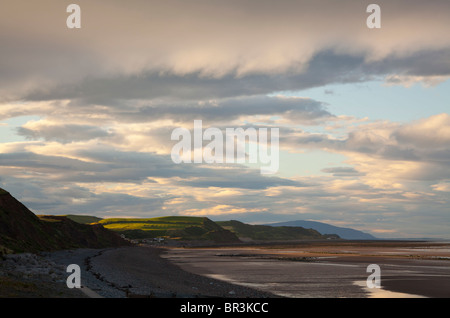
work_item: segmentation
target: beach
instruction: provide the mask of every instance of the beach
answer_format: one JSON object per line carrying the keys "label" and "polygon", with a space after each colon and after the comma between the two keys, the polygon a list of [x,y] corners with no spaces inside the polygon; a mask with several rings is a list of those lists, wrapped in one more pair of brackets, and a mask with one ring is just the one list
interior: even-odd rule
{"label": "beach", "polygon": [[[424,242],[344,242],[328,244],[324,242],[293,245],[248,247],[237,248],[170,249],[163,255],[187,271],[212,277],[270,292],[282,297],[299,298],[408,298],[417,297],[446,298],[450,297],[450,250],[448,244]],[[381,288],[369,288],[366,283],[369,275],[367,268],[371,263],[380,266]]]}
{"label": "beach", "polygon": [[[28,253],[8,255],[4,260],[0,260],[0,298],[200,298],[204,297],[237,298],[264,298],[277,296],[267,292],[233,284],[193,273],[184,270],[169,260],[160,256],[166,249],[146,246],[99,249],[85,249],[65,250],[35,254]],[[70,274],[65,271],[70,264],[76,264],[80,266],[81,288],[69,289],[66,284],[66,279]]]}
{"label": "beach", "polygon": [[211,278],[184,270],[169,260],[159,256],[165,251],[161,248],[147,247],[127,247],[105,251],[91,260],[91,272],[99,276],[101,280],[111,285],[124,292],[126,297],[161,297],[165,298],[180,297],[184,298],[195,297],[273,297],[274,295],[264,291],[255,290],[244,286],[234,285],[224,281]]}
{"label": "beach", "polygon": [[[283,245],[272,244],[253,246],[221,246],[197,247],[141,246],[105,249],[81,249],[42,253],[38,255],[13,256],[2,262],[3,273],[14,270],[16,280],[29,282],[34,281],[42,290],[19,294],[13,297],[156,298],[316,298],[408,298],[417,297],[450,298],[450,245],[442,243],[416,242],[307,242]],[[68,290],[65,281],[68,275],[64,269],[70,264],[80,264],[82,288]],[[366,271],[369,264],[377,264],[381,270],[381,288],[368,288],[366,281],[370,273]]]}

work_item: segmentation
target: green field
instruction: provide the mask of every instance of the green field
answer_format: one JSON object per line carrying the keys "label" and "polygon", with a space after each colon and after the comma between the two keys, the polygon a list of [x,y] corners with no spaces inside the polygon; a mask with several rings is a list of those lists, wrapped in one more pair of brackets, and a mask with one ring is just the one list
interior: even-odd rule
{"label": "green field", "polygon": [[145,218],[111,218],[103,219],[97,222],[106,228],[120,233],[131,239],[137,239],[161,237],[183,240],[202,240],[225,241],[238,241],[237,237],[232,233],[224,229],[206,217],[172,216],[167,217]]}
{"label": "green field", "polygon": [[300,227],[276,227],[261,225],[253,225],[247,224],[237,221],[226,221],[214,222],[205,217],[179,216],[173,216],[149,218],[111,218],[101,219],[93,216],[75,215],[67,215],[68,218],[80,223],[97,223],[108,229],[119,233],[130,239],[148,239],[160,237],[168,238],[178,240],[210,240],[218,242],[238,242],[239,238],[243,238],[260,241],[300,240],[307,239],[323,239],[327,237],[314,230]]}
{"label": "green field", "polygon": [[101,219],[98,223],[109,229],[119,231],[127,231],[131,230],[148,231],[159,236],[167,231],[184,229],[190,227],[202,227],[205,221],[204,218],[170,216],[168,217],[146,218],[115,218]]}
{"label": "green field", "polygon": [[107,227],[115,225],[134,227],[132,228],[136,229],[140,229],[144,230],[152,228],[157,229],[164,229],[183,228],[187,226],[197,226],[202,224],[206,218],[197,217],[179,216],[169,216],[167,217],[145,218],[112,218],[102,219],[97,222]]}

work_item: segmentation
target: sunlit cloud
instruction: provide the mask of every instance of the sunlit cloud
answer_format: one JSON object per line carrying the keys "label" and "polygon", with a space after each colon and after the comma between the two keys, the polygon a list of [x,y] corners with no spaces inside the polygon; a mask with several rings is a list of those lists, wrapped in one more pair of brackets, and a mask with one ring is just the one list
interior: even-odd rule
{"label": "sunlit cloud", "polygon": [[435,184],[431,186],[434,191],[449,192],[450,192],[450,181],[447,180],[446,182],[442,182],[442,183]]}
{"label": "sunlit cloud", "polygon": [[254,208],[252,209],[243,208],[230,205],[219,205],[208,208],[199,210],[193,209],[189,209],[182,213],[183,215],[206,216],[228,215],[254,213],[258,213],[266,211],[267,209]]}

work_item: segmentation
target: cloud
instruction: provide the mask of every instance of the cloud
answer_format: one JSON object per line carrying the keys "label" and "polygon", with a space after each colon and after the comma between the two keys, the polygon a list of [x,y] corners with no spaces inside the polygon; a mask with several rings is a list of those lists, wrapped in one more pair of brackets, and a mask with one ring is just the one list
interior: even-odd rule
{"label": "cloud", "polygon": [[25,182],[20,178],[16,178],[13,176],[7,176],[2,178],[0,185],[8,190],[11,194],[22,202],[36,214],[84,214],[95,215],[100,217],[123,216],[132,216],[139,217],[151,215],[153,212],[155,216],[161,214],[165,199],[161,197],[149,195],[145,197],[113,192],[104,191],[100,193],[96,193],[87,187],[83,187],[72,183],[64,183],[49,179],[30,178]]}
{"label": "cloud", "polygon": [[[355,180],[359,180],[364,184],[376,189],[416,190],[420,192],[428,190],[430,185],[425,183],[440,180],[447,180],[450,176],[450,143],[448,137],[449,115],[444,113],[408,123],[398,123],[386,121],[363,122],[355,126],[348,126],[346,134],[333,135],[333,129],[326,133],[313,133],[296,128],[281,129],[283,138],[280,138],[280,149],[293,153],[301,153],[305,151],[317,149],[346,156],[345,164],[349,167],[331,167],[323,168],[321,172],[328,173],[337,178],[349,178]],[[441,186],[435,186],[437,190]]]}
{"label": "cloud", "polygon": [[346,176],[350,176],[355,177],[353,176],[361,175],[361,173],[360,173],[352,167],[335,167],[331,168],[325,168],[320,171],[327,173],[332,173],[334,177],[335,176],[341,176],[339,177]]}
{"label": "cloud", "polygon": [[210,123],[227,122],[229,123],[241,119],[245,119],[254,116],[279,116],[293,121],[298,124],[308,124],[334,117],[331,113],[327,111],[324,103],[307,98],[276,96],[271,97],[262,95],[250,96],[209,100],[192,102],[160,103],[152,103],[152,105],[144,106],[139,107],[135,112],[121,112],[120,115],[123,120],[135,122],[146,121],[154,121],[164,119],[171,120],[174,122],[192,122],[197,119],[206,121]]}
{"label": "cloud", "polygon": [[450,78],[449,76],[419,76],[397,75],[390,75],[385,78],[385,82],[387,86],[400,85],[408,88],[418,83],[422,83],[425,86],[436,86],[439,84],[444,82]]}
{"label": "cloud", "polygon": [[242,170],[234,176],[227,176],[226,170],[221,173],[214,176],[210,174],[203,176],[205,177],[196,178],[192,180],[180,181],[180,185],[204,188],[212,187],[229,188],[256,189],[266,189],[270,187],[283,186],[292,186],[301,187],[306,186],[306,184],[299,182],[287,179],[276,177],[269,177],[266,179],[262,178],[258,171],[248,170]]}
{"label": "cloud", "polygon": [[47,102],[33,102],[10,104],[3,105],[0,111],[0,116],[6,117],[29,116],[43,116],[43,119],[26,122],[19,130],[19,134],[31,139],[59,140],[65,142],[71,140],[75,141],[106,137],[115,137],[115,129],[127,128],[150,129],[163,129],[170,125],[176,127],[182,124],[192,125],[194,120],[202,120],[207,124],[216,126],[224,126],[232,124],[241,125],[245,122],[262,122],[262,118],[273,122],[277,118],[286,122],[296,124],[315,125],[328,120],[334,120],[336,116],[329,112],[326,104],[313,99],[299,97],[255,95],[229,98],[189,101],[174,101],[169,99],[117,101],[111,105],[73,105],[73,101]]}
{"label": "cloud", "polygon": [[332,130],[328,133],[313,133],[295,128],[283,129],[284,135],[280,140],[283,147],[288,150],[316,148],[345,154],[361,156],[365,155],[374,159],[423,163],[442,165],[448,164],[450,159],[450,125],[450,114],[442,113],[408,123],[401,124],[396,122],[380,121],[361,123],[356,126],[349,127],[345,135],[334,136]]}
{"label": "cloud", "polygon": [[255,213],[259,213],[263,212],[268,209],[260,209],[256,208],[250,209],[243,208],[230,205],[218,205],[211,208],[202,209],[198,210],[194,209],[190,209],[186,210],[183,214],[193,216],[214,216],[227,215],[227,216],[239,214]]}
{"label": "cloud", "polygon": [[428,149],[432,148],[437,149],[449,149],[450,141],[450,115],[446,113],[443,113],[422,119],[402,126],[397,130],[393,134],[396,140],[401,144],[420,149]]}
{"label": "cloud", "polygon": [[388,229],[371,229],[371,232],[376,233],[376,234],[379,233],[383,234],[388,233],[396,233],[397,231],[398,230]]}
{"label": "cloud", "polygon": [[[383,12],[383,27],[376,31],[366,28],[366,3],[350,1],[322,1],[313,5],[307,1],[279,1],[275,7],[271,2],[250,0],[236,2],[198,1],[188,4],[181,0],[159,1],[104,2],[79,0],[83,15],[82,28],[73,32],[65,27],[65,4],[55,0],[36,3],[9,0],[0,16],[5,26],[0,33],[3,48],[0,69],[0,83],[3,99],[73,99],[81,97],[99,101],[105,98],[150,98],[168,96],[204,98],[259,94],[264,94],[268,91],[298,89],[340,81],[356,81],[372,76],[450,76],[448,28],[447,18],[450,8],[446,1],[435,1],[431,4],[417,1],[380,2]],[[14,38],[8,31],[15,29]]]}
{"label": "cloud", "polygon": [[112,133],[105,130],[99,127],[86,125],[64,124],[50,124],[40,121],[38,122],[29,122],[24,126],[17,128],[17,134],[25,137],[31,140],[37,140],[42,138],[47,141],[55,141],[63,143],[101,138],[107,137],[111,136]]}
{"label": "cloud", "polygon": [[4,175],[21,176],[25,178],[38,176],[62,182],[77,183],[122,182],[141,183],[156,178],[173,178],[177,179],[176,183],[182,186],[201,187],[219,187],[230,188],[263,189],[274,186],[282,185],[305,186],[301,183],[278,177],[266,177],[260,174],[258,170],[254,170],[241,165],[220,165],[174,164],[169,155],[159,155],[152,153],[125,151],[120,151],[112,147],[95,143],[78,145],[66,145],[64,152],[58,155],[47,155],[35,153],[29,149],[39,150],[39,144],[31,143],[32,144],[23,143],[10,147],[9,151],[0,154],[1,170]]}
{"label": "cloud", "polygon": [[443,170],[450,161],[450,133],[449,129],[450,117],[446,112],[438,115],[434,115],[411,123],[402,124],[388,123],[378,123],[360,126],[354,131],[350,133],[347,139],[344,143],[340,144],[342,150],[369,154],[378,158],[390,160],[399,160],[411,162],[421,162],[425,164],[435,165],[443,165]]}
{"label": "cloud", "polygon": [[[409,123],[373,121],[333,113],[332,108],[320,100],[288,96],[294,91],[317,87],[327,96],[334,92],[325,85],[340,83],[361,83],[371,80],[384,80],[387,85],[436,85],[450,76],[449,1],[424,1],[411,0],[381,1],[382,29],[370,30],[365,26],[367,2],[344,1],[269,1],[263,0],[221,1],[201,0],[189,3],[181,0],[151,1],[112,1],[78,0],[82,10],[82,29],[69,31],[65,25],[67,3],[54,0],[35,1],[6,1],[0,14],[0,40],[2,44],[0,63],[0,121],[29,115],[35,117],[15,131],[27,141],[0,143],[0,170],[2,185],[32,207],[50,213],[90,213],[103,216],[112,215],[144,216],[193,213],[223,218],[235,216],[244,221],[256,222],[287,220],[297,217],[360,224],[377,230],[419,231],[415,224],[448,233],[443,226],[447,212],[450,153],[449,114],[440,114]],[[299,177],[261,176],[257,170],[241,165],[175,165],[170,158],[170,132],[177,127],[191,127],[194,119],[203,119],[205,127],[280,127],[280,150],[287,156],[317,149],[346,156],[347,160],[316,168],[319,174]],[[292,160],[290,164],[295,171],[303,163]]]}
{"label": "cloud", "polygon": [[434,191],[449,192],[450,192],[450,181],[447,180],[440,183],[436,184],[435,184],[431,186]]}

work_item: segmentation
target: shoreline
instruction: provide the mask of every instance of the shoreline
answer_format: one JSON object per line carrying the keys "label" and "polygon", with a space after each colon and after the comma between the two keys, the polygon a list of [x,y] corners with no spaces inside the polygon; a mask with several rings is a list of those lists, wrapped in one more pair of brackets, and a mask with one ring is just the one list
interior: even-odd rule
{"label": "shoreline", "polygon": [[[5,277],[5,263],[11,271],[17,266],[12,284],[34,283],[42,286],[34,291],[20,291],[11,297],[126,298],[287,298],[333,297],[365,298],[380,297],[386,298],[423,296],[434,298],[450,298],[450,275],[448,255],[450,248],[449,244],[424,242],[347,242],[305,242],[294,244],[280,244],[274,243],[266,245],[182,247],[166,246],[138,246],[102,249],[82,249],[40,253],[37,257],[27,256],[29,265],[23,269],[28,275],[21,275],[19,266],[12,261],[0,261],[0,278]],[[371,291],[363,285],[367,275],[364,267],[371,263],[382,263],[382,290]],[[80,264],[82,290],[69,290],[64,281],[70,275],[63,270],[70,264]],[[292,285],[293,291],[282,290],[289,284],[279,287],[287,278]],[[327,289],[338,291],[331,294]],[[281,267],[285,272],[277,272]],[[34,270],[39,267],[41,272]]]}
{"label": "shoreline", "polygon": [[202,298],[215,297],[238,298],[257,298],[278,297],[270,293],[232,284],[186,271],[161,256],[165,249],[148,246],[137,246],[120,248],[106,251],[91,259],[91,271],[100,274],[102,279],[123,291],[128,298]]}
{"label": "shoreline", "polygon": [[[201,273],[253,286],[261,286],[286,297],[302,298],[307,297],[392,298],[412,298],[417,297],[450,298],[450,244],[443,242],[408,241],[404,242],[395,241],[389,242],[357,242],[347,241],[324,244],[323,242],[281,245],[258,246],[209,248],[171,248],[167,256],[184,269],[197,273]],[[380,264],[382,289],[369,289],[364,285],[369,274],[366,270],[369,264]],[[268,273],[279,276],[275,278],[267,276]],[[192,261],[183,262],[184,257]],[[247,273],[240,268],[247,267]]]}
{"label": "shoreline", "polygon": [[[85,249],[65,250],[35,254],[28,253],[16,254],[10,254],[4,261],[0,260],[0,282],[4,285],[0,287],[0,298],[212,298],[279,298],[278,296],[265,292],[194,274],[183,270],[178,266],[160,256],[166,249],[148,246],[134,246],[117,248],[97,249]],[[66,285],[66,280],[69,275],[65,270],[69,264],[76,264],[80,266],[81,274],[81,288],[69,289]]]}

